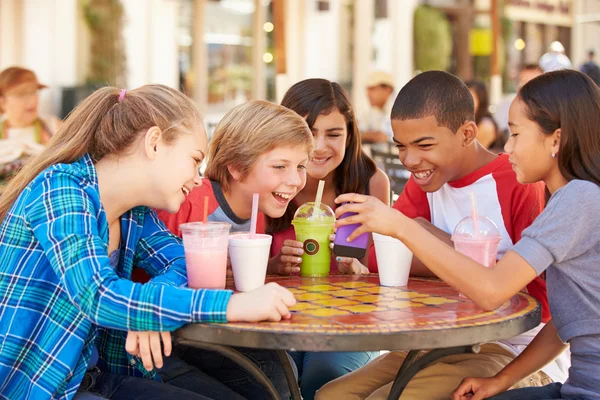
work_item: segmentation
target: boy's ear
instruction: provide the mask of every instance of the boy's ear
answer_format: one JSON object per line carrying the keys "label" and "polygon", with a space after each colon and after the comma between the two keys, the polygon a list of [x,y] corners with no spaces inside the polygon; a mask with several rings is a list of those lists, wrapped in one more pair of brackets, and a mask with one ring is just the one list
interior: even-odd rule
{"label": "boy's ear", "polygon": [[470,145],[476,139],[478,131],[476,123],[473,121],[467,121],[462,125],[457,134],[462,134],[462,141],[464,146]]}
{"label": "boy's ear", "polygon": [[231,165],[227,165],[227,168],[230,174],[234,180],[239,181],[241,180],[242,174],[235,166]]}

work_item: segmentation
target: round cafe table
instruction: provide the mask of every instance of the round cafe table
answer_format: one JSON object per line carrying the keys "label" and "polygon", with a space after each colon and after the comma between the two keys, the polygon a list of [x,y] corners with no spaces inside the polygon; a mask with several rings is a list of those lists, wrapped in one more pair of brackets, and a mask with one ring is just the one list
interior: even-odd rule
{"label": "round cafe table", "polygon": [[[493,311],[485,311],[440,280],[411,278],[405,287],[380,287],[378,275],[359,276],[333,275],[321,278],[281,277],[268,277],[267,282],[276,282],[293,292],[297,300],[291,319],[277,322],[211,324],[207,323],[186,325],[174,334],[178,343],[219,352],[229,357],[246,369],[277,399],[277,393],[268,380],[256,366],[232,347],[244,347],[277,350],[294,399],[301,399],[293,369],[285,351],[352,351],[409,350],[406,360],[399,370],[388,399],[398,399],[407,383],[417,372],[439,359],[448,355],[479,351],[479,343],[514,337],[537,326],[541,319],[541,309],[536,300],[527,294],[519,293]],[[425,349],[430,350],[420,357],[416,357]],[[233,288],[233,282],[228,280],[228,287]]]}

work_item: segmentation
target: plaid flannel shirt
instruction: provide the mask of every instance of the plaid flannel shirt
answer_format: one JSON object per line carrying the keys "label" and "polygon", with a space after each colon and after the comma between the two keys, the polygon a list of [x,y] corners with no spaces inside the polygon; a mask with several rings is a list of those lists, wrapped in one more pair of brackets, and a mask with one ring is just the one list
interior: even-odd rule
{"label": "plaid flannel shirt", "polygon": [[[91,159],[88,155],[71,164],[57,164],[44,171],[32,181],[18,198],[0,225],[0,399],[68,399],[73,397],[83,377],[94,343],[100,352],[99,368],[110,372],[138,376],[153,376],[129,358],[124,348],[127,331],[171,331],[191,322],[225,322],[226,310],[231,292],[223,290],[192,290],[187,288],[184,253],[181,241],[167,230],[153,211],[145,207],[136,207],[121,217],[121,249],[118,269],[111,268],[108,253],[108,226],[105,212],[100,201],[96,171]],[[146,285],[130,282],[133,265],[143,268],[153,279]]]}

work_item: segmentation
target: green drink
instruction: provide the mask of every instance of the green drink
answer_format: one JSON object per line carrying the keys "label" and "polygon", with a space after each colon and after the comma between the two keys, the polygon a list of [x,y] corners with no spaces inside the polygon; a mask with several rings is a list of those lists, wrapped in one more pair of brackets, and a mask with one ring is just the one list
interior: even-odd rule
{"label": "green drink", "polygon": [[329,275],[331,258],[331,250],[329,246],[330,242],[329,237],[333,232],[335,221],[335,217],[332,209],[321,202],[319,209],[314,208],[315,203],[309,202],[302,205],[296,212],[292,224],[294,228],[296,236],[296,240],[302,242],[304,246],[304,252],[300,269],[301,276],[308,277],[320,277]]}

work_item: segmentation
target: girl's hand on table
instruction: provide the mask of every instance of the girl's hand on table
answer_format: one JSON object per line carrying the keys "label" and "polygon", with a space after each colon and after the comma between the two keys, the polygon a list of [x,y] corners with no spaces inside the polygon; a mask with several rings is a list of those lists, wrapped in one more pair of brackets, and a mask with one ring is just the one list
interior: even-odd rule
{"label": "girl's hand on table", "polygon": [[[338,204],[343,204],[336,208],[336,228],[346,225],[355,224],[362,224],[348,236],[348,241],[352,241],[361,234],[367,232],[374,232],[385,235],[394,237],[398,237],[398,230],[402,223],[402,219],[406,217],[398,211],[386,205],[376,198],[371,196],[350,193],[338,196],[334,201]],[[339,220],[340,216],[348,212],[357,213]]]}
{"label": "girl's hand on table", "polygon": [[[364,275],[368,275],[370,272],[368,268],[362,264],[359,260],[355,258],[337,256],[337,254],[335,258],[337,264],[338,270],[341,274]],[[329,247],[333,251],[336,233],[332,233],[329,237],[330,242]]]}
{"label": "girl's hand on table", "polygon": [[291,313],[288,308],[295,305],[296,301],[293,294],[287,289],[273,282],[272,282],[250,292],[232,294],[227,307],[226,316],[228,322],[246,322],[271,321],[276,322],[282,319],[287,319],[291,318]]}
{"label": "girl's hand on table", "polygon": [[343,274],[362,275],[368,275],[370,272],[368,268],[362,264],[359,260],[355,258],[343,257],[336,256],[337,267],[339,272]]}
{"label": "girl's hand on table", "polygon": [[152,371],[156,365],[157,368],[162,368],[163,362],[161,348],[161,339],[162,339],[164,354],[167,357],[171,355],[172,347],[171,336],[170,332],[161,332],[151,331],[139,332],[129,331],[127,337],[125,347],[126,351],[130,354],[141,358],[145,369],[148,371]]}
{"label": "girl's hand on table", "polygon": [[268,274],[290,275],[291,273],[300,273],[300,264],[302,261],[301,255],[304,253],[303,248],[303,243],[295,240],[285,240],[279,254],[269,260],[268,270]]}
{"label": "girl's hand on table", "polygon": [[499,376],[488,378],[465,378],[454,392],[450,396],[452,400],[482,400],[494,396],[507,390],[512,385],[505,383]]}

